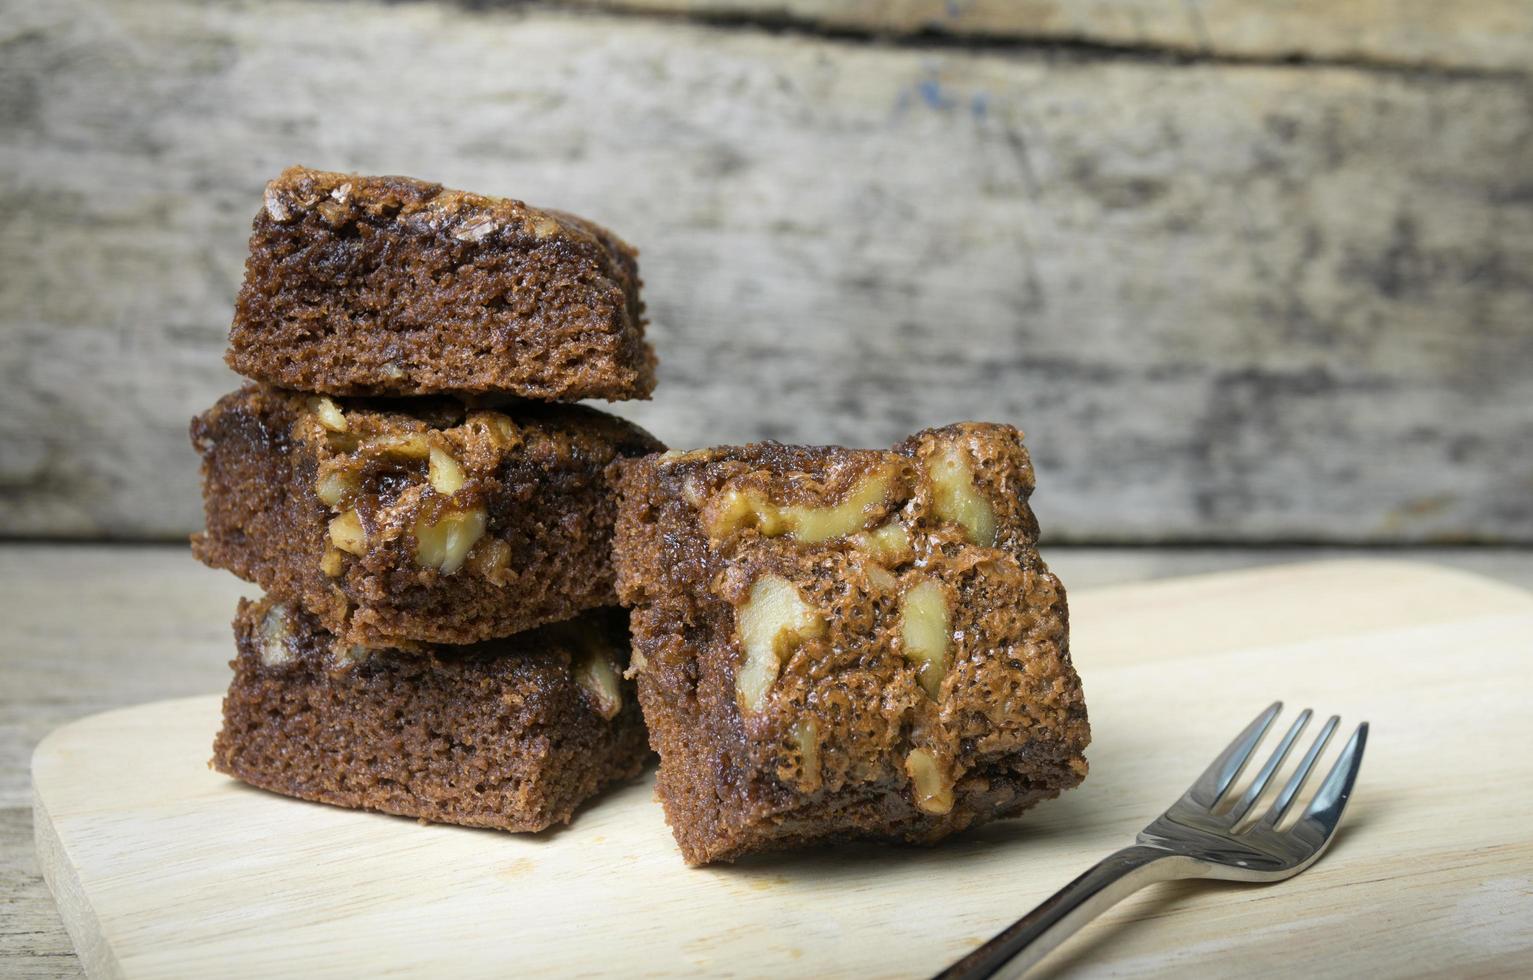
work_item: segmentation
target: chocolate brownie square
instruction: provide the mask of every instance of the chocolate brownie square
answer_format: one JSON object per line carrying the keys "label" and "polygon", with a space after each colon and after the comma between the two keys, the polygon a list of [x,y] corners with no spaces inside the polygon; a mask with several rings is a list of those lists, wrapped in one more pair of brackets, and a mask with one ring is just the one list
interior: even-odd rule
{"label": "chocolate brownie square", "polygon": [[358,648],[343,643],[306,612],[268,599],[241,602],[234,625],[238,652],[231,665],[236,673],[223,705],[223,725],[215,741],[213,767],[250,785],[306,800],[468,826],[532,832],[569,820],[579,805],[610,784],[637,775],[650,757],[641,716],[629,683],[620,678],[628,657],[623,611],[599,609],[572,621],[468,647],[433,647],[419,653]]}
{"label": "chocolate brownie square", "polygon": [[616,602],[610,550],[616,499],[603,470],[612,460],[660,449],[652,436],[622,420],[586,407],[521,403],[499,409],[471,408],[447,398],[398,400],[330,399],[252,384],[223,398],[191,424],[192,441],[202,457],[206,529],[193,537],[194,554],[306,609],[345,643],[374,647],[469,643],[504,636]]}
{"label": "chocolate brownie square", "polygon": [[919,433],[891,451],[756,445],[652,456],[613,464],[621,496],[615,546],[619,597],[632,608],[633,668],[653,745],[661,756],[657,787],[670,825],[688,863],[727,861],[758,851],[857,837],[930,842],[984,821],[1016,814],[1082,781],[1089,730],[1081,686],[1069,658],[1066,592],[1036,552],[1037,525],[1028,503],[1035,477],[1018,431],[1009,426],[968,423]]}
{"label": "chocolate brownie square", "polygon": [[460,191],[405,177],[328,173],[294,166],[268,184],[263,207],[254,220],[244,284],[239,294],[226,359],[234,370],[262,382],[318,393],[390,395],[499,393],[544,400],[647,398],[654,386],[655,357],[646,342],[636,252],[606,229],[573,215]]}

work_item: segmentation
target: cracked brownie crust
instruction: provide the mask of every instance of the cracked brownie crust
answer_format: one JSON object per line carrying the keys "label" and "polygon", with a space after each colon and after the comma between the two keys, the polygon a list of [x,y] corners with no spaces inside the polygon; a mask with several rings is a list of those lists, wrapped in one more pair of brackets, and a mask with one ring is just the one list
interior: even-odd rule
{"label": "cracked brownie crust", "polygon": [[646,342],[635,250],[602,227],[563,212],[533,208],[520,202],[451,190],[412,178],[327,173],[294,166],[267,185],[263,207],[254,220],[244,284],[239,294],[226,359],[234,370],[256,380],[305,391],[347,395],[390,395],[502,393],[544,400],[647,398],[654,387],[655,356]]}
{"label": "cracked brownie crust", "polygon": [[1014,814],[1081,782],[1089,731],[1081,688],[1069,657],[1065,590],[1036,553],[1037,525],[1028,504],[1034,475],[1018,431],[1008,426],[968,423],[920,433],[889,452],[761,445],[654,456],[613,464],[621,499],[615,547],[619,596],[632,611],[635,674],[653,745],[662,757],[657,786],[684,858],[695,864],[822,841],[865,837],[931,842],[977,823]]}
{"label": "cracked brownie crust", "polygon": [[306,800],[468,826],[534,832],[569,820],[577,807],[604,787],[640,773],[649,755],[643,725],[630,685],[619,677],[628,656],[622,611],[598,610],[571,622],[472,647],[427,649],[423,654],[346,647],[306,613],[268,600],[241,602],[234,626],[238,651],[232,665],[236,675],[223,704],[224,724],[214,743],[213,767],[251,785]]}
{"label": "cracked brownie crust", "polygon": [[398,400],[331,399],[252,384],[225,397],[191,424],[192,441],[202,457],[206,530],[192,537],[195,556],[300,604],[346,643],[374,647],[477,642],[572,617],[583,610],[615,603],[610,546],[616,503],[603,469],[615,459],[661,448],[652,436],[624,421],[586,407],[519,403],[499,409],[473,409],[447,398]]}

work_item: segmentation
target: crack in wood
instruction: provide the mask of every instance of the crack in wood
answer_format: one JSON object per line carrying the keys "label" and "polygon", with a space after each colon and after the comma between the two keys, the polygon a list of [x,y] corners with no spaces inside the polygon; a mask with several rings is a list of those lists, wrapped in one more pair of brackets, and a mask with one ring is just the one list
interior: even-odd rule
{"label": "crack in wood", "polygon": [[1251,54],[1222,49],[1212,37],[1195,0],[1184,4],[1196,43],[1137,43],[1098,39],[1082,34],[1009,31],[962,33],[931,26],[908,30],[887,29],[826,22],[780,9],[735,10],[710,8],[675,10],[625,6],[621,0],[574,0],[573,4],[550,3],[545,0],[445,0],[475,12],[573,12],[589,16],[692,24],[723,30],[748,31],[855,45],[875,45],[905,49],[1037,56],[1075,62],[1123,61],[1181,66],[1203,65],[1292,69],[1331,68],[1378,74],[1443,79],[1527,81],[1533,74],[1533,67],[1521,68],[1442,64],[1405,58],[1326,55],[1295,51],[1279,54]]}

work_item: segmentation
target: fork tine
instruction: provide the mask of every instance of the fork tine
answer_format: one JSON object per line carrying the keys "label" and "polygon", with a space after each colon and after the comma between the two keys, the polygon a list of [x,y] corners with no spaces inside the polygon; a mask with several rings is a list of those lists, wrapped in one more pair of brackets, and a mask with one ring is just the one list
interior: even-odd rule
{"label": "fork tine", "polygon": [[1281,710],[1283,702],[1279,701],[1272,704],[1253,720],[1229,746],[1219,755],[1190,788],[1187,795],[1203,807],[1212,807],[1226,792],[1248,763],[1256,747]]}
{"label": "fork tine", "polygon": [[1334,714],[1327,721],[1314,742],[1302,758],[1294,772],[1274,803],[1260,823],[1269,829],[1277,825],[1290,808],[1305,783],[1319,756],[1323,752],[1339,723],[1340,717]]}
{"label": "fork tine", "polygon": [[1319,823],[1327,834],[1334,829],[1349,798],[1359,770],[1366,744],[1369,726],[1365,720],[1354,732],[1322,784],[1316,796],[1306,809],[1302,819]]}
{"label": "fork tine", "polygon": [[1241,798],[1228,814],[1230,821],[1238,822],[1248,813],[1266,788],[1274,773],[1288,757],[1296,740],[1303,732],[1312,716],[1312,711],[1306,707],[1300,714],[1266,762],[1258,772]]}

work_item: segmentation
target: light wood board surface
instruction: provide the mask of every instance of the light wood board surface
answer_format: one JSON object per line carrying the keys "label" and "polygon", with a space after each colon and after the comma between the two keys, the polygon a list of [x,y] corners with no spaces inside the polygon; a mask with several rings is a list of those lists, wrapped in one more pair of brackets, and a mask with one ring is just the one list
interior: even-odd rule
{"label": "light wood board surface", "polygon": [[[60,725],[105,710],[215,691],[226,683],[232,642],[228,625],[238,596],[253,590],[233,577],[198,565],[181,545],[75,545],[10,543],[0,549],[0,817],[0,976],[38,980],[73,980],[83,974],[34,856],[30,759],[38,741]],[[1459,568],[1533,590],[1533,550],[1504,548],[1327,549],[1307,547],[1223,548],[1076,548],[1053,545],[1044,550],[1050,564],[1077,596],[1098,587],[1286,563],[1386,555]]]}
{"label": "light wood board surface", "polygon": [[66,727],[44,741],[33,758],[38,854],[87,969],[96,976],[281,975],[434,972],[464,976],[567,972],[849,975],[924,975],[1012,919],[1134,831],[1173,799],[1244,721],[1276,696],[1376,726],[1354,803],[1333,852],[1297,880],[1276,886],[1176,885],[1148,890],[1088,929],[1047,964],[1050,971],[1370,974],[1514,974],[1533,961],[1533,834],[1525,817],[1533,760],[1522,749],[1533,735],[1525,700],[1533,595],[1472,576],[1405,563],[1352,562],[1282,568],[1078,593],[1073,602],[1074,647],[1093,717],[1092,774],[1082,787],[1024,817],[928,850],[866,846],[754,860],[732,868],[686,870],[643,781],[606,796],[562,831],[530,838],[438,827],[290,801],[242,787],[204,768],[218,704],[211,696],[110,712]]}

